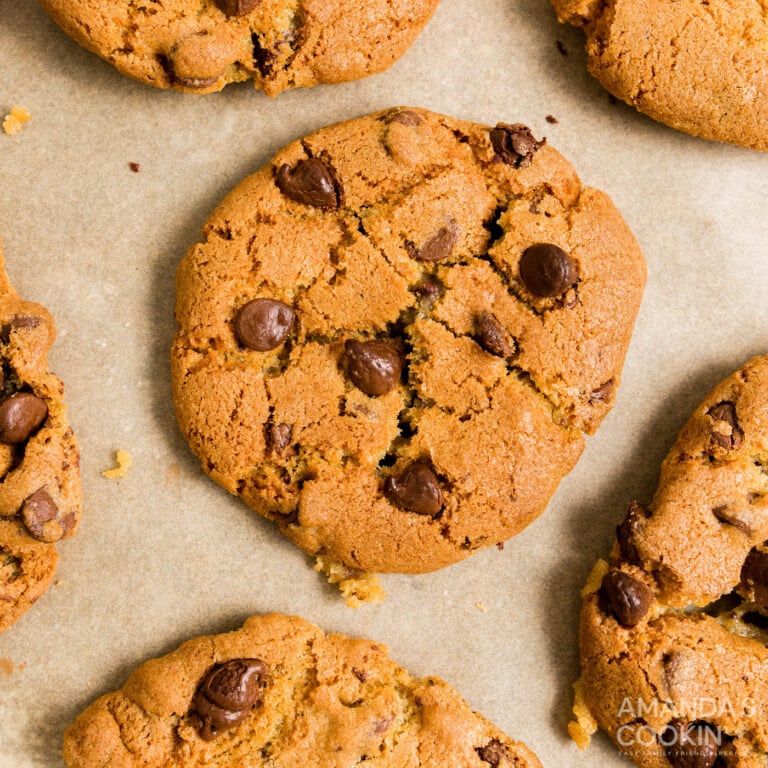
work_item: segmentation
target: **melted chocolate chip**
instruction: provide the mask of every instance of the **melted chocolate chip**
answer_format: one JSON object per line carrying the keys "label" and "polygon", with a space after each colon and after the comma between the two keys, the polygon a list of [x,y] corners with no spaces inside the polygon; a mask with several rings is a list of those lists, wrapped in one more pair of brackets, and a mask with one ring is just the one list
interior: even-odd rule
{"label": "melted chocolate chip", "polygon": [[236,316],[234,325],[235,333],[240,343],[246,347],[259,351],[267,351],[278,347],[287,337],[295,321],[295,313],[288,305],[276,300],[263,298],[250,301],[241,308]]}
{"label": "melted chocolate chip", "polygon": [[411,110],[403,109],[398,109],[386,115],[386,123],[397,123],[409,127],[417,127],[423,122],[421,116],[417,113]]}
{"label": "melted chocolate chip", "polygon": [[641,581],[619,570],[612,569],[603,578],[601,588],[602,594],[605,598],[612,613],[623,627],[632,627],[639,623],[647,613],[653,601],[653,593],[650,588]]}
{"label": "melted chocolate chip", "polygon": [[328,210],[336,209],[339,205],[340,199],[340,192],[330,167],[317,158],[309,158],[298,162],[292,169],[285,163],[277,171],[276,182],[281,191],[288,197],[296,202]]}
{"label": "melted chocolate chip", "polygon": [[386,479],[384,487],[385,495],[397,506],[407,511],[430,516],[436,516],[443,507],[443,498],[436,474],[426,462],[419,461],[411,464],[397,477],[391,476]]}
{"label": "melted chocolate chip", "polygon": [[488,744],[476,748],[476,751],[481,760],[489,764],[492,768],[496,768],[510,758],[508,749],[505,745],[496,739],[492,739]]}
{"label": "melted chocolate chip", "polygon": [[24,523],[31,536],[37,540],[50,543],[60,540],[70,531],[74,524],[74,516],[61,517],[59,509],[53,499],[45,488],[41,488],[26,498],[21,509],[21,516]]}
{"label": "melted chocolate chip", "polygon": [[228,16],[242,16],[251,12],[258,4],[261,0],[215,0],[217,6]]}
{"label": "melted chocolate chip", "polygon": [[617,526],[616,530],[619,547],[622,557],[629,562],[640,566],[640,559],[634,542],[637,535],[651,514],[649,510],[635,501],[630,503],[625,517],[621,524]]}
{"label": "melted chocolate chip", "polygon": [[546,139],[537,141],[528,127],[522,124],[509,124],[499,123],[494,129],[490,130],[490,140],[496,154],[504,163],[519,169],[525,168],[531,165],[533,156],[546,143]]}
{"label": "melted chocolate chip", "polygon": [[48,414],[48,409],[44,400],[28,392],[13,394],[0,403],[0,442],[7,444],[19,444],[25,442],[32,434],[45,420]]}
{"label": "melted chocolate chip", "polygon": [[743,442],[744,434],[739,425],[736,414],[735,403],[728,401],[724,401],[709,409],[707,413],[715,422],[711,434],[716,444],[728,449],[738,449]]}
{"label": "melted chocolate chip", "polygon": [[202,721],[200,735],[205,741],[214,739],[222,732],[235,726],[246,718],[251,709],[261,701],[261,695],[266,674],[266,665],[257,659],[237,659],[218,664],[211,669],[201,683],[196,693],[193,706],[195,711]]}
{"label": "melted chocolate chip", "polygon": [[460,235],[458,226],[453,222],[441,228],[434,234],[418,249],[412,249],[412,254],[415,259],[426,262],[433,262],[440,261],[450,256],[453,249],[457,243]]}
{"label": "melted chocolate chip", "polygon": [[399,353],[392,344],[384,341],[374,340],[363,342],[351,339],[345,343],[345,358],[347,373],[353,384],[364,393],[373,396],[378,396],[386,394],[395,388],[399,382],[402,369],[402,361]]}
{"label": "melted chocolate chip", "polygon": [[483,311],[477,317],[475,321],[475,340],[486,352],[499,357],[507,357],[515,353],[515,345],[497,318],[491,312]]}
{"label": "melted chocolate chip", "polygon": [[720,735],[711,725],[701,722],[691,724],[681,721],[673,721],[662,734],[661,741],[665,748],[667,758],[674,768],[712,768],[716,763],[719,753]]}
{"label": "melted chocolate chip", "polygon": [[533,294],[543,297],[554,297],[559,296],[576,283],[578,276],[577,268],[572,258],[562,249],[554,244],[540,243],[528,247],[524,252],[521,258],[519,267],[520,277],[526,288]]}
{"label": "melted chocolate chip", "polygon": [[283,455],[290,444],[292,429],[289,424],[279,423],[270,427],[268,435],[268,440],[269,446],[277,455]]}
{"label": "melted chocolate chip", "polygon": [[747,588],[753,591],[755,601],[760,609],[768,611],[768,552],[757,550],[751,551],[746,559],[741,572],[741,581]]}
{"label": "melted chocolate chip", "polygon": [[613,398],[615,390],[615,385],[613,379],[610,379],[599,387],[594,390],[590,393],[590,402],[610,402]]}

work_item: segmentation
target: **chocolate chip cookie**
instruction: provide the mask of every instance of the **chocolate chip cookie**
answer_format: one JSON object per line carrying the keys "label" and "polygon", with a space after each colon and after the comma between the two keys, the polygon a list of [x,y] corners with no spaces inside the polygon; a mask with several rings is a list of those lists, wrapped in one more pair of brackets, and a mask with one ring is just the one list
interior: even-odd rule
{"label": "chocolate chip cookie", "polygon": [[571,725],[573,735],[584,742],[598,722],[625,753],[643,768],[763,767],[768,760],[768,490],[768,357],[757,357],[716,387],[692,415],[663,463],[658,488],[650,505],[633,502],[617,531],[617,539],[609,562],[599,561],[586,585],[581,620],[582,681],[577,685],[578,722]]}
{"label": "chocolate chip cookie", "polygon": [[310,554],[358,571],[424,572],[440,568],[516,534],[540,513],[613,402],[645,279],[644,262],[632,234],[605,194],[582,185],[570,163],[522,124],[501,124],[491,128],[415,109],[397,108],[322,129],[287,147],[227,196],[204,227],[204,241],[191,247],[177,271],[177,332],[172,351],[173,390],[179,424],[206,472]]}
{"label": "chocolate chip cookie", "polygon": [[0,633],[8,628],[47,590],[53,578],[58,556],[55,542],[74,534],[81,515],[81,499],[78,451],[73,433],[66,419],[61,380],[47,370],[47,353],[54,340],[55,329],[52,317],[43,306],[21,300],[8,281],[0,252]]}
{"label": "chocolate chip cookie", "polygon": [[628,0],[600,2],[593,0],[552,0],[560,20],[585,28],[589,70],[612,94],[662,123],[696,136],[762,150],[768,149],[768,16],[764,2],[749,0]]}
{"label": "chocolate chip cookie", "polygon": [[272,97],[289,88],[348,81],[386,70],[408,48],[434,12],[438,0],[208,0],[133,0],[124,3],[111,0],[41,0],[41,5],[71,38],[114,65],[120,72],[152,86],[197,93],[212,93],[233,82],[252,80],[256,87]]}
{"label": "chocolate chip cookie", "polygon": [[132,673],[121,690],[101,697],[76,719],[64,736],[64,757],[69,768],[123,767],[164,768],[207,766],[316,766],[320,768],[339,768],[367,763],[377,766],[443,766],[447,764],[464,768],[540,768],[540,761],[522,743],[513,741],[479,714],[472,711],[453,688],[435,677],[415,678],[390,659],[382,644],[323,632],[302,619],[276,614],[252,617],[236,632],[193,639],[166,656],[148,661]]}

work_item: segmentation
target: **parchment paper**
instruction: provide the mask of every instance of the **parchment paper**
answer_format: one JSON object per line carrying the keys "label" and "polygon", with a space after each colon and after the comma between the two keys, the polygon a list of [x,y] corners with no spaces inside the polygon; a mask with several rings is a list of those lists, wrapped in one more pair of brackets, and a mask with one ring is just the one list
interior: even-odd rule
{"label": "parchment paper", "polygon": [[[56,586],[0,640],[0,768],[63,768],[60,752],[63,729],[94,697],[120,686],[133,667],[197,634],[235,629],[251,613],[278,611],[299,614],[329,630],[378,639],[415,675],[439,674],[498,726],[535,749],[545,766],[616,768],[630,764],[603,735],[581,753],[565,734],[577,674],[578,593],[596,558],[606,555],[629,500],[649,501],[665,453],[690,412],[714,384],[753,355],[768,352],[768,216],[768,155],[689,138],[618,104],[586,73],[582,33],[559,25],[547,0],[445,0],[412,49],[387,73],[354,83],[286,93],[272,101],[245,84],[205,97],[162,92],[131,81],[69,40],[32,0],[0,0],[0,114],[23,104],[33,117],[17,137],[0,134],[0,234],[10,277],[21,295],[49,307],[59,326],[51,366],[65,380],[69,412],[82,452],[85,515],[77,537],[62,544]],[[170,398],[168,350],[174,329],[173,270],[224,193],[286,143],[322,125],[395,105],[414,105],[484,123],[524,121],[572,160],[585,183],[606,190],[632,227],[647,259],[649,281],[615,407],[540,519],[499,551],[493,548],[439,573],[417,577],[383,576],[387,602],[351,611],[311,568],[311,560],[203,475],[175,425]],[[102,478],[119,447],[132,454],[134,465],[122,481]]]}

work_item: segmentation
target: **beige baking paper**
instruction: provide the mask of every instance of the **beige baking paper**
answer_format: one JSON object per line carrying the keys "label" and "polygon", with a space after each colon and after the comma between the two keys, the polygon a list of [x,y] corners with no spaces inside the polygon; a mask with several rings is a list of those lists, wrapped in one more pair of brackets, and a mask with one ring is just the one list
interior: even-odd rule
{"label": "beige baking paper", "polygon": [[[59,328],[51,366],[65,381],[69,413],[81,446],[85,509],[79,534],[62,545],[56,585],[0,639],[0,768],[63,768],[60,752],[63,729],[90,700],[117,687],[144,658],[166,652],[193,635],[234,629],[251,613],[277,611],[299,614],[329,630],[378,639],[414,674],[437,674],[452,684],[478,710],[536,751],[546,767],[619,768],[630,764],[603,735],[582,753],[567,736],[572,683],[579,675],[577,640],[579,591],[597,557],[605,556],[630,499],[650,500],[662,458],[690,411],[714,384],[753,355],[768,352],[768,155],[689,138],[614,102],[586,72],[582,33],[560,25],[546,0],[445,0],[411,50],[388,72],[359,82],[286,93],[271,101],[245,84],[205,97],[158,91],[131,81],[69,40],[32,0],[0,0],[0,117],[23,105],[32,117],[13,138],[0,132],[0,231],[8,272],[20,295],[49,307]],[[647,259],[649,281],[615,407],[553,499],[546,514],[515,539],[439,573],[417,577],[385,576],[386,603],[351,610],[313,570],[309,559],[202,474],[175,425],[170,398],[168,349],[173,335],[174,268],[223,194],[285,144],[320,126],[392,105],[415,105],[480,123],[524,122],[572,160],[584,182],[608,192],[634,231]],[[104,478],[119,448],[129,453],[133,463],[122,478]]]}

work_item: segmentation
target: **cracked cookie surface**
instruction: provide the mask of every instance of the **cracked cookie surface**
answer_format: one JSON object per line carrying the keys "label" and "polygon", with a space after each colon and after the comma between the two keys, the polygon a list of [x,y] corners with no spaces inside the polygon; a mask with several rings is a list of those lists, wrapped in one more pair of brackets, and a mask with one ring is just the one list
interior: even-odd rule
{"label": "cracked cookie surface", "polygon": [[660,122],[698,137],[731,143],[754,149],[768,150],[768,4],[763,0],[552,0],[560,21],[583,27],[587,35],[588,68],[609,92]]}
{"label": "cracked cookie surface", "polygon": [[177,332],[172,351],[173,391],[179,425],[208,475],[260,514],[277,522],[284,534],[311,555],[364,571],[426,572],[454,563],[480,548],[505,541],[539,515],[612,404],[645,280],[645,266],[634,238],[605,193],[582,186],[570,163],[520,124],[485,127],[416,109],[397,108],[322,129],[287,147],[227,196],[204,227],[204,241],[191,247],[177,270]]}
{"label": "cracked cookie surface", "polygon": [[431,16],[439,0],[217,0],[131,0],[117,3],[112,0],[39,0],[48,13],[74,40],[114,65],[122,73],[152,86],[197,93],[217,92],[230,83],[249,80],[271,97],[289,88],[353,80],[385,70],[406,51]]}
{"label": "cracked cookie surface", "polygon": [[62,382],[47,369],[47,354],[55,338],[54,322],[48,311],[40,305],[20,299],[8,280],[0,251],[0,631],[8,628],[40,598],[52,582],[58,557],[56,542],[74,534],[81,515],[79,456],[74,436],[66,418]]}
{"label": "cracked cookie surface", "polygon": [[302,619],[276,614],[249,618],[238,631],[190,640],[171,653],[143,664],[130,676],[121,690],[99,698],[64,733],[64,757],[69,768],[190,768],[203,765],[240,766],[312,765],[318,768],[350,768],[363,762],[373,767],[454,766],[464,768],[542,768],[536,756],[521,743],[512,740],[466,704],[454,689],[435,677],[415,678],[390,659],[381,643],[326,633]]}
{"label": "cracked cookie surface", "polygon": [[725,768],[758,768],[768,761],[768,442],[768,357],[756,357],[715,388],[690,417],[663,463],[657,490],[649,506],[633,502],[620,526],[610,562],[599,561],[585,589],[581,620],[582,680],[578,688],[583,720],[585,706],[636,764],[645,768]]}

